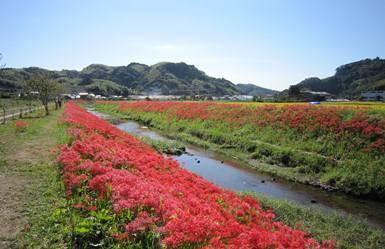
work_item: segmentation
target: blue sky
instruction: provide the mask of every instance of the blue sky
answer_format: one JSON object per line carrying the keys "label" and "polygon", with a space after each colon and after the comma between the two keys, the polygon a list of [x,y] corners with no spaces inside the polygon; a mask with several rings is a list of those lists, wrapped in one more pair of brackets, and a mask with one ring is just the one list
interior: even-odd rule
{"label": "blue sky", "polygon": [[19,67],[36,66],[52,69],[81,69],[92,63],[100,63],[110,65],[126,65],[132,62],[139,62],[151,65],[161,61],[184,62],[195,65],[209,75],[228,79],[236,83],[251,83],[266,87],[280,90],[311,76],[325,77],[333,74],[337,66],[364,58],[385,57],[385,1],[379,0],[253,0],[221,0],[162,1],[130,0],[88,1],[62,0],[33,1],[5,0],[1,2],[0,29],[0,51],[3,55],[3,61],[9,67]]}

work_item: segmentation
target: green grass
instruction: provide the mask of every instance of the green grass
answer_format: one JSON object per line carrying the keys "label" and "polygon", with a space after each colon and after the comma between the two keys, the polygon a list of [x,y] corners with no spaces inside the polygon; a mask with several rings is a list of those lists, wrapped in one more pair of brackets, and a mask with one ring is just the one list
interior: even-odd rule
{"label": "green grass", "polygon": [[275,214],[277,214],[276,221],[281,221],[290,226],[307,232],[314,238],[318,240],[336,240],[337,248],[344,249],[374,249],[385,248],[385,232],[379,229],[375,229],[371,227],[363,221],[358,220],[351,217],[346,217],[336,213],[327,215],[317,209],[299,205],[289,201],[272,199],[272,198],[259,194],[253,194],[258,198],[265,209],[273,209]]}
{"label": "green grass", "polygon": [[40,113],[29,114],[29,116],[23,120],[28,123],[27,129],[23,132],[15,132],[15,121],[9,121],[4,125],[0,125],[0,158],[2,158],[0,165],[0,171],[2,175],[8,179],[16,179],[11,183],[11,187],[17,190],[15,194],[19,196],[18,201],[14,203],[21,207],[14,209],[16,220],[21,220],[20,222],[12,221],[4,217],[11,227],[15,223],[17,234],[9,234],[1,239],[8,246],[12,248],[66,248],[66,242],[65,223],[52,216],[57,208],[66,205],[66,201],[64,197],[64,188],[57,169],[54,156],[50,151],[57,145],[67,141],[65,127],[59,125],[57,120],[62,111],[51,112],[51,115],[46,117],[40,117]]}
{"label": "green grass", "polygon": [[183,154],[185,150],[185,146],[181,143],[175,140],[160,140],[152,139],[148,137],[139,137],[143,142],[149,145],[159,152],[171,155],[179,155]]}

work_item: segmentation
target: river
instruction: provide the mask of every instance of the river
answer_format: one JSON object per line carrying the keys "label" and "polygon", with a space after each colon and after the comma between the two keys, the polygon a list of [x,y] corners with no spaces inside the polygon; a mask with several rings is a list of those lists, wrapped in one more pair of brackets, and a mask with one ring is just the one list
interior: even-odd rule
{"label": "river", "polygon": [[[274,178],[268,175],[259,173],[235,158],[203,149],[192,145],[186,145],[186,153],[179,156],[172,157],[179,162],[181,166],[199,175],[221,187],[235,191],[247,191],[261,193],[274,198],[289,200],[306,206],[310,206],[318,208],[327,213],[336,212],[343,214],[366,219],[370,224],[385,230],[385,203],[365,199],[361,199],[341,193],[331,192],[324,191],[318,188],[288,181]],[[114,124],[120,129],[132,135],[139,137],[146,136],[152,139],[163,140],[168,139],[156,131],[143,127],[138,123],[130,121],[117,120],[106,114],[89,109],[90,112],[106,120],[115,120]]]}

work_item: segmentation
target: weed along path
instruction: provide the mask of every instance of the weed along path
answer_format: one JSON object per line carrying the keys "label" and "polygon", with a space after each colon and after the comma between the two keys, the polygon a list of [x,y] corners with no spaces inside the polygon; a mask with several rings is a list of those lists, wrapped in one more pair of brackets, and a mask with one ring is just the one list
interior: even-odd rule
{"label": "weed along path", "polygon": [[[246,166],[241,162],[235,158],[229,157],[222,154],[205,150],[196,146],[188,145],[185,153],[177,156],[173,156],[182,166],[191,171],[224,188],[236,191],[256,192],[270,197],[292,201],[304,205],[320,209],[329,213],[337,212],[353,216],[353,218],[366,218],[370,224],[385,229],[385,203],[369,200],[365,200],[339,193],[329,192],[323,191],[318,188],[313,187],[277,179],[267,175],[256,172],[256,170]],[[120,129],[138,137],[146,137],[153,140],[159,140],[166,141],[169,139],[157,132],[132,121],[120,121],[113,117],[106,114],[89,109],[90,112],[113,123]]]}

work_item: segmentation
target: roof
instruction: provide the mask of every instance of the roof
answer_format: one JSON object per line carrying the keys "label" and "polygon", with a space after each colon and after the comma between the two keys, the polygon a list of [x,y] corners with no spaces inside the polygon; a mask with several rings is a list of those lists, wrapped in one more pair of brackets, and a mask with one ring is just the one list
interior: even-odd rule
{"label": "roof", "polygon": [[311,91],[307,90],[302,92],[307,93],[309,93],[315,95],[332,95],[330,93],[323,91],[318,92],[316,91]]}

